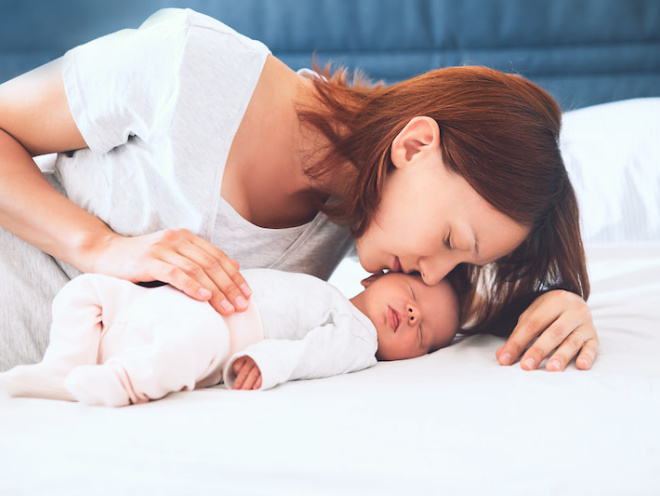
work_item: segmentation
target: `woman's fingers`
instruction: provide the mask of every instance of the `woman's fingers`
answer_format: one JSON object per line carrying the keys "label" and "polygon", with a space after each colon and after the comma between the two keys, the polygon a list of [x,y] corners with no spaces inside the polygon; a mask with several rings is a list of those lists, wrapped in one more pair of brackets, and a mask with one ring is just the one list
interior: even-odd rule
{"label": "woman's fingers", "polygon": [[[580,348],[571,345],[575,340],[570,340],[570,332],[575,329],[576,323],[571,314],[564,312],[551,323],[542,327],[541,333],[537,339],[522,356],[521,361],[521,367],[526,370],[535,370],[546,357],[555,349],[563,343],[566,343],[568,349],[574,352],[570,359],[578,352]],[[564,361],[561,365],[565,367],[568,362]],[[581,322],[576,324],[581,325]]]}
{"label": "woman's fingers", "polygon": [[137,282],[161,281],[170,284],[193,298],[203,301],[207,301],[222,315],[230,315],[236,310],[241,311],[247,309],[247,300],[252,292],[241,274],[237,262],[229,258],[224,252],[205,240],[184,229],[161,231],[147,235],[129,238],[123,237],[116,237],[112,246],[104,255],[99,263],[99,272],[120,277]]}
{"label": "woman's fingers", "polygon": [[571,293],[557,290],[549,292],[539,297],[520,317],[518,324],[507,342],[495,354],[501,365],[510,365],[521,356],[521,367],[526,370],[534,370],[550,355],[546,367],[548,371],[562,371],[577,355],[576,366],[583,370],[589,369],[594,363],[599,346],[598,337],[587,305],[580,297]]}
{"label": "woman's fingers", "polygon": [[598,353],[599,345],[599,340],[596,334],[596,336],[590,339],[587,339],[580,352],[576,360],[576,365],[578,369],[583,370],[589,370],[592,366],[596,359]]}
{"label": "woman's fingers", "polygon": [[511,365],[523,354],[528,347],[538,336],[547,327],[556,319],[556,314],[546,307],[538,304],[541,297],[535,300],[520,316],[517,324],[504,346],[497,350],[496,357],[501,365]]}
{"label": "woman's fingers", "polygon": [[588,370],[594,362],[598,348],[598,338],[587,339],[584,337],[585,331],[581,326],[578,329],[570,333],[564,341],[549,359],[546,368],[549,371],[563,371],[573,358],[577,356],[576,363],[577,368],[584,370]]}
{"label": "woman's fingers", "polygon": [[247,299],[251,294],[250,288],[240,272],[238,264],[235,260],[231,259],[223,252],[201,238],[197,238],[179,247],[179,252],[171,255],[175,266],[183,268],[183,274],[176,274],[181,277],[181,286],[173,282],[173,285],[185,292],[188,282],[192,282],[193,287],[197,285],[209,291],[211,296],[203,299],[208,300],[213,307],[222,314],[231,314],[235,310],[241,311],[247,308]]}

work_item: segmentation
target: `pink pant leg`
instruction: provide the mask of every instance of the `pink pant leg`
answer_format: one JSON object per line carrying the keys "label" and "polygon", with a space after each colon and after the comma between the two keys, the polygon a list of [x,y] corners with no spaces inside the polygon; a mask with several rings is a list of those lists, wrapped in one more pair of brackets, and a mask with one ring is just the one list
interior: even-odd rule
{"label": "pink pant leg", "polygon": [[[74,399],[62,384],[65,377],[72,369],[78,366],[95,363],[97,358],[101,333],[103,329],[102,318],[104,298],[99,290],[94,276],[83,275],[71,281],[58,293],[53,302],[53,317],[50,333],[50,343],[41,362],[33,365],[24,365],[16,367],[5,373],[0,375],[0,381],[6,393],[12,396],[27,396],[68,400]],[[113,285],[123,286],[131,283],[112,279],[108,278]]]}
{"label": "pink pant leg", "polygon": [[193,389],[198,382],[216,374],[219,380],[223,364],[228,360],[230,345],[230,336],[224,319],[207,304],[198,302],[171,288],[151,289],[148,298],[140,299],[140,311],[149,317],[142,319],[138,316],[133,323],[134,329],[130,325],[122,332],[129,336],[139,334],[145,337],[141,345],[122,348],[121,343],[115,343],[114,351],[102,364],[76,368],[66,379],[65,386],[78,401],[89,404],[111,406],[123,406],[161,398],[170,393],[187,389]]}

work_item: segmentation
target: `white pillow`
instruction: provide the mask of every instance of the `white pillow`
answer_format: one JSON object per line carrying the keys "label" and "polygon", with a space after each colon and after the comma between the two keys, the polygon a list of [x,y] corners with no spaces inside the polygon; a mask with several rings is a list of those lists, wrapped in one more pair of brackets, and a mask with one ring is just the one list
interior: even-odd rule
{"label": "white pillow", "polygon": [[660,98],[644,98],[609,103],[566,112],[564,116],[560,143],[563,157],[580,204],[582,220],[582,235],[585,243],[610,243],[656,241],[660,240]]}

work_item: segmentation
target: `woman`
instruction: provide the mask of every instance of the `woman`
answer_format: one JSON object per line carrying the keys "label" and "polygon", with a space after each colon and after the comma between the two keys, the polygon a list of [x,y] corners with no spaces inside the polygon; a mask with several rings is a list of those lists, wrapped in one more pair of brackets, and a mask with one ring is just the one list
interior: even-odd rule
{"label": "woman", "polygon": [[[0,294],[1,369],[39,360],[46,345],[50,299],[71,276],[94,271],[137,282],[164,281],[199,300],[207,300],[224,316],[244,309],[251,293],[238,267],[270,267],[328,277],[355,239],[359,260],[366,270],[418,271],[429,285],[449,275],[460,289],[465,309],[464,323],[471,332],[495,331],[512,336],[498,352],[499,363],[509,365],[521,356],[524,369],[535,369],[546,356],[549,370],[562,370],[577,354],[577,367],[588,370],[596,357],[598,339],[586,303],[589,289],[578,225],[577,205],[557,148],[560,117],[558,106],[545,92],[522,78],[480,68],[442,69],[389,88],[347,87],[343,71],[324,77],[294,72],[275,59],[261,43],[243,37],[217,21],[188,10],[162,10],[137,30],[126,30],[79,47],[49,65],[0,86],[0,213],[3,284]],[[31,157],[58,151],[53,174],[44,176]],[[527,304],[515,328],[512,324]]]}

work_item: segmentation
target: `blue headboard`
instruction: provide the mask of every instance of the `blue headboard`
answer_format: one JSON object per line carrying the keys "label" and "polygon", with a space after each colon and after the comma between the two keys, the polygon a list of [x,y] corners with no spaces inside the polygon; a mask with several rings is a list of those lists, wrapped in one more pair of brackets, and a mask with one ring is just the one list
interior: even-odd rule
{"label": "blue headboard", "polygon": [[242,33],[265,42],[277,56],[294,69],[311,66],[311,54],[315,52],[322,66],[330,60],[352,68],[359,67],[375,79],[391,83],[441,66],[477,64],[519,73],[537,82],[551,92],[565,109],[629,98],[660,95],[660,1],[653,0],[181,0],[2,0],[0,19],[0,82],[61,55],[69,48],[101,35],[126,27],[136,27],[153,12],[164,7],[189,7],[222,20]]}

